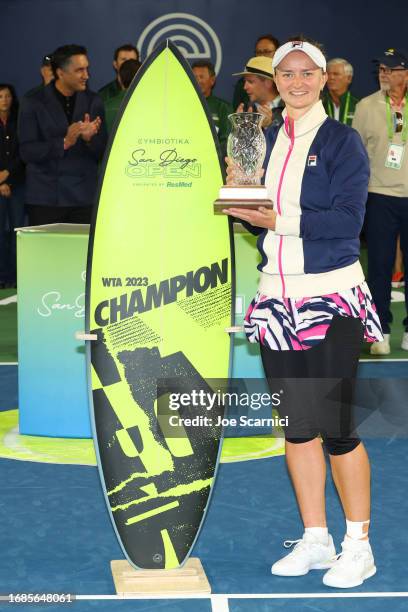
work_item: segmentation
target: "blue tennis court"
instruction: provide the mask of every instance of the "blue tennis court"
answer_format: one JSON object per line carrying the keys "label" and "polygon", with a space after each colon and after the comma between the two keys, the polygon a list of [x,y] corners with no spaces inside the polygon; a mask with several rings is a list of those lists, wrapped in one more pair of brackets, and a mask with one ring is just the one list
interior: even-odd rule
{"label": "blue tennis court", "polygon": [[[271,563],[282,554],[282,540],[299,538],[302,531],[283,456],[221,465],[210,509],[194,552],[202,561],[214,594],[236,595],[269,594],[280,599],[230,599],[228,603],[230,612],[282,610],[289,611],[339,611],[345,609],[371,612],[391,607],[395,610],[407,610],[407,598],[377,596],[408,591],[408,567],[405,561],[408,539],[406,524],[406,459],[408,446],[405,439],[371,439],[365,443],[371,459],[373,499],[371,540],[378,570],[376,575],[359,588],[347,590],[346,599],[321,584],[322,571],[313,571],[301,578],[279,578],[270,574]],[[115,595],[109,561],[122,558],[105,506],[96,468],[91,466],[60,465],[0,459],[0,474],[2,489],[0,505],[2,521],[2,553],[0,561],[1,593],[71,593],[79,595]],[[72,603],[73,610],[161,610],[179,612],[212,610],[208,600],[145,601],[83,600]],[[327,490],[329,527],[338,548],[343,535],[344,523],[338,499],[332,484],[329,480]],[[3,366],[0,370],[3,409],[13,407],[16,396],[16,366]],[[60,609],[67,604],[36,605],[35,610]],[[289,598],[301,592],[302,598]]]}

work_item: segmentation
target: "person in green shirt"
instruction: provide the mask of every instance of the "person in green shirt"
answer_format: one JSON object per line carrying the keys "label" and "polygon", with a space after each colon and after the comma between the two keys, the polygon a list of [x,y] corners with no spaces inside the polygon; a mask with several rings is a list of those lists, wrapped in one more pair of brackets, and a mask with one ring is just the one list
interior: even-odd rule
{"label": "person in green shirt", "polygon": [[192,69],[201,90],[206,99],[208,105],[217,131],[219,141],[221,146],[223,157],[226,155],[226,146],[228,137],[230,130],[230,124],[228,120],[228,115],[233,113],[233,108],[229,103],[213,95],[212,91],[215,85],[216,77],[214,67],[210,61],[204,60],[198,60],[192,65]]}
{"label": "person in green shirt", "polygon": [[356,105],[359,99],[352,95],[349,89],[353,76],[353,67],[347,60],[340,58],[334,58],[327,63],[327,73],[328,77],[327,84],[327,88],[322,101],[326,111],[329,116],[351,127]]}
{"label": "person in green shirt", "polygon": [[121,89],[113,96],[104,101],[106,127],[108,134],[109,134],[113,126],[113,124],[120,108],[121,104],[134,77],[141,65],[141,61],[134,59],[129,59],[122,63],[118,72],[118,82]]}
{"label": "person in green shirt", "polygon": [[113,63],[113,67],[116,73],[116,79],[108,83],[97,91],[104,102],[120,93],[122,89],[118,77],[118,72],[121,65],[126,61],[130,59],[139,60],[139,53],[136,47],[130,44],[123,44],[115,50]]}

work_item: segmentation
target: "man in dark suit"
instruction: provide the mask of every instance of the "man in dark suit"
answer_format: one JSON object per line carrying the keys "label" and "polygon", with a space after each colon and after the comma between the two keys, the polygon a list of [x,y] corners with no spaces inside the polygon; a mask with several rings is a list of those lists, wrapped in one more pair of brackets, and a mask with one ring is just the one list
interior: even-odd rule
{"label": "man in dark suit", "polygon": [[26,163],[26,198],[30,224],[34,225],[61,222],[89,224],[96,191],[98,163],[102,157],[106,143],[106,134],[103,103],[97,94],[87,90],[88,72],[88,62],[86,48],[76,45],[67,45],[57,49],[52,55],[52,64],[55,80],[37,92],[23,99],[19,121],[20,155]]}

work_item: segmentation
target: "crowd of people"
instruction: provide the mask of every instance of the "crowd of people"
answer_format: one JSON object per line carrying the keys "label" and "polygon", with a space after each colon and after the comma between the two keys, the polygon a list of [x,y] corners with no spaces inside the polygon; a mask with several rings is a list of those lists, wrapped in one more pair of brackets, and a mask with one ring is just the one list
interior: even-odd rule
{"label": "crowd of people", "polygon": [[[95,196],[98,168],[106,146],[107,136],[113,125],[125,93],[141,64],[137,48],[131,44],[124,44],[115,50],[113,61],[115,78],[95,93],[88,88],[89,68],[86,48],[78,45],[64,45],[43,58],[41,69],[42,83],[24,95],[19,104],[12,84],[0,83],[0,287],[16,286],[15,228],[26,224],[35,225],[59,222],[89,223]],[[360,101],[352,92],[353,67],[345,58],[334,58],[326,63],[327,81],[321,95],[326,115],[358,130],[369,156],[371,175],[364,234],[368,249],[368,282],[376,304],[385,335],[383,340],[374,343],[370,349],[373,354],[381,355],[390,353],[391,293],[391,279],[401,284],[408,257],[408,156],[404,154],[408,130],[408,59],[403,53],[394,49],[388,49],[376,58],[380,90]],[[280,45],[277,37],[267,34],[259,37],[255,44],[253,57],[249,58],[243,71],[236,73],[237,79],[231,103],[212,94],[217,79],[211,61],[202,60],[192,63],[192,69],[210,110],[222,149],[225,154],[229,128],[228,115],[233,112],[256,111],[264,115],[263,128],[267,131],[280,124],[285,104],[277,89],[271,61]],[[408,351],[408,316],[406,317],[401,347]]]}

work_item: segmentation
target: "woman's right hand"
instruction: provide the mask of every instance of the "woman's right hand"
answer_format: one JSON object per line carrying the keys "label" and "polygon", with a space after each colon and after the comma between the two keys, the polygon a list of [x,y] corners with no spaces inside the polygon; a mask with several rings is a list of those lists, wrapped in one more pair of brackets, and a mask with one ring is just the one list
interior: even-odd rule
{"label": "woman's right hand", "polygon": [[[237,176],[239,177],[240,172],[239,167],[231,158],[225,156],[226,168],[226,185],[233,186],[241,186],[239,180],[237,180]],[[262,167],[256,174],[259,178],[260,181],[264,174],[264,169]]]}
{"label": "woman's right hand", "polygon": [[236,163],[230,158],[229,157],[225,157],[226,167],[226,185],[231,185],[229,186],[237,185],[236,178],[237,173],[238,171],[238,167]]}

